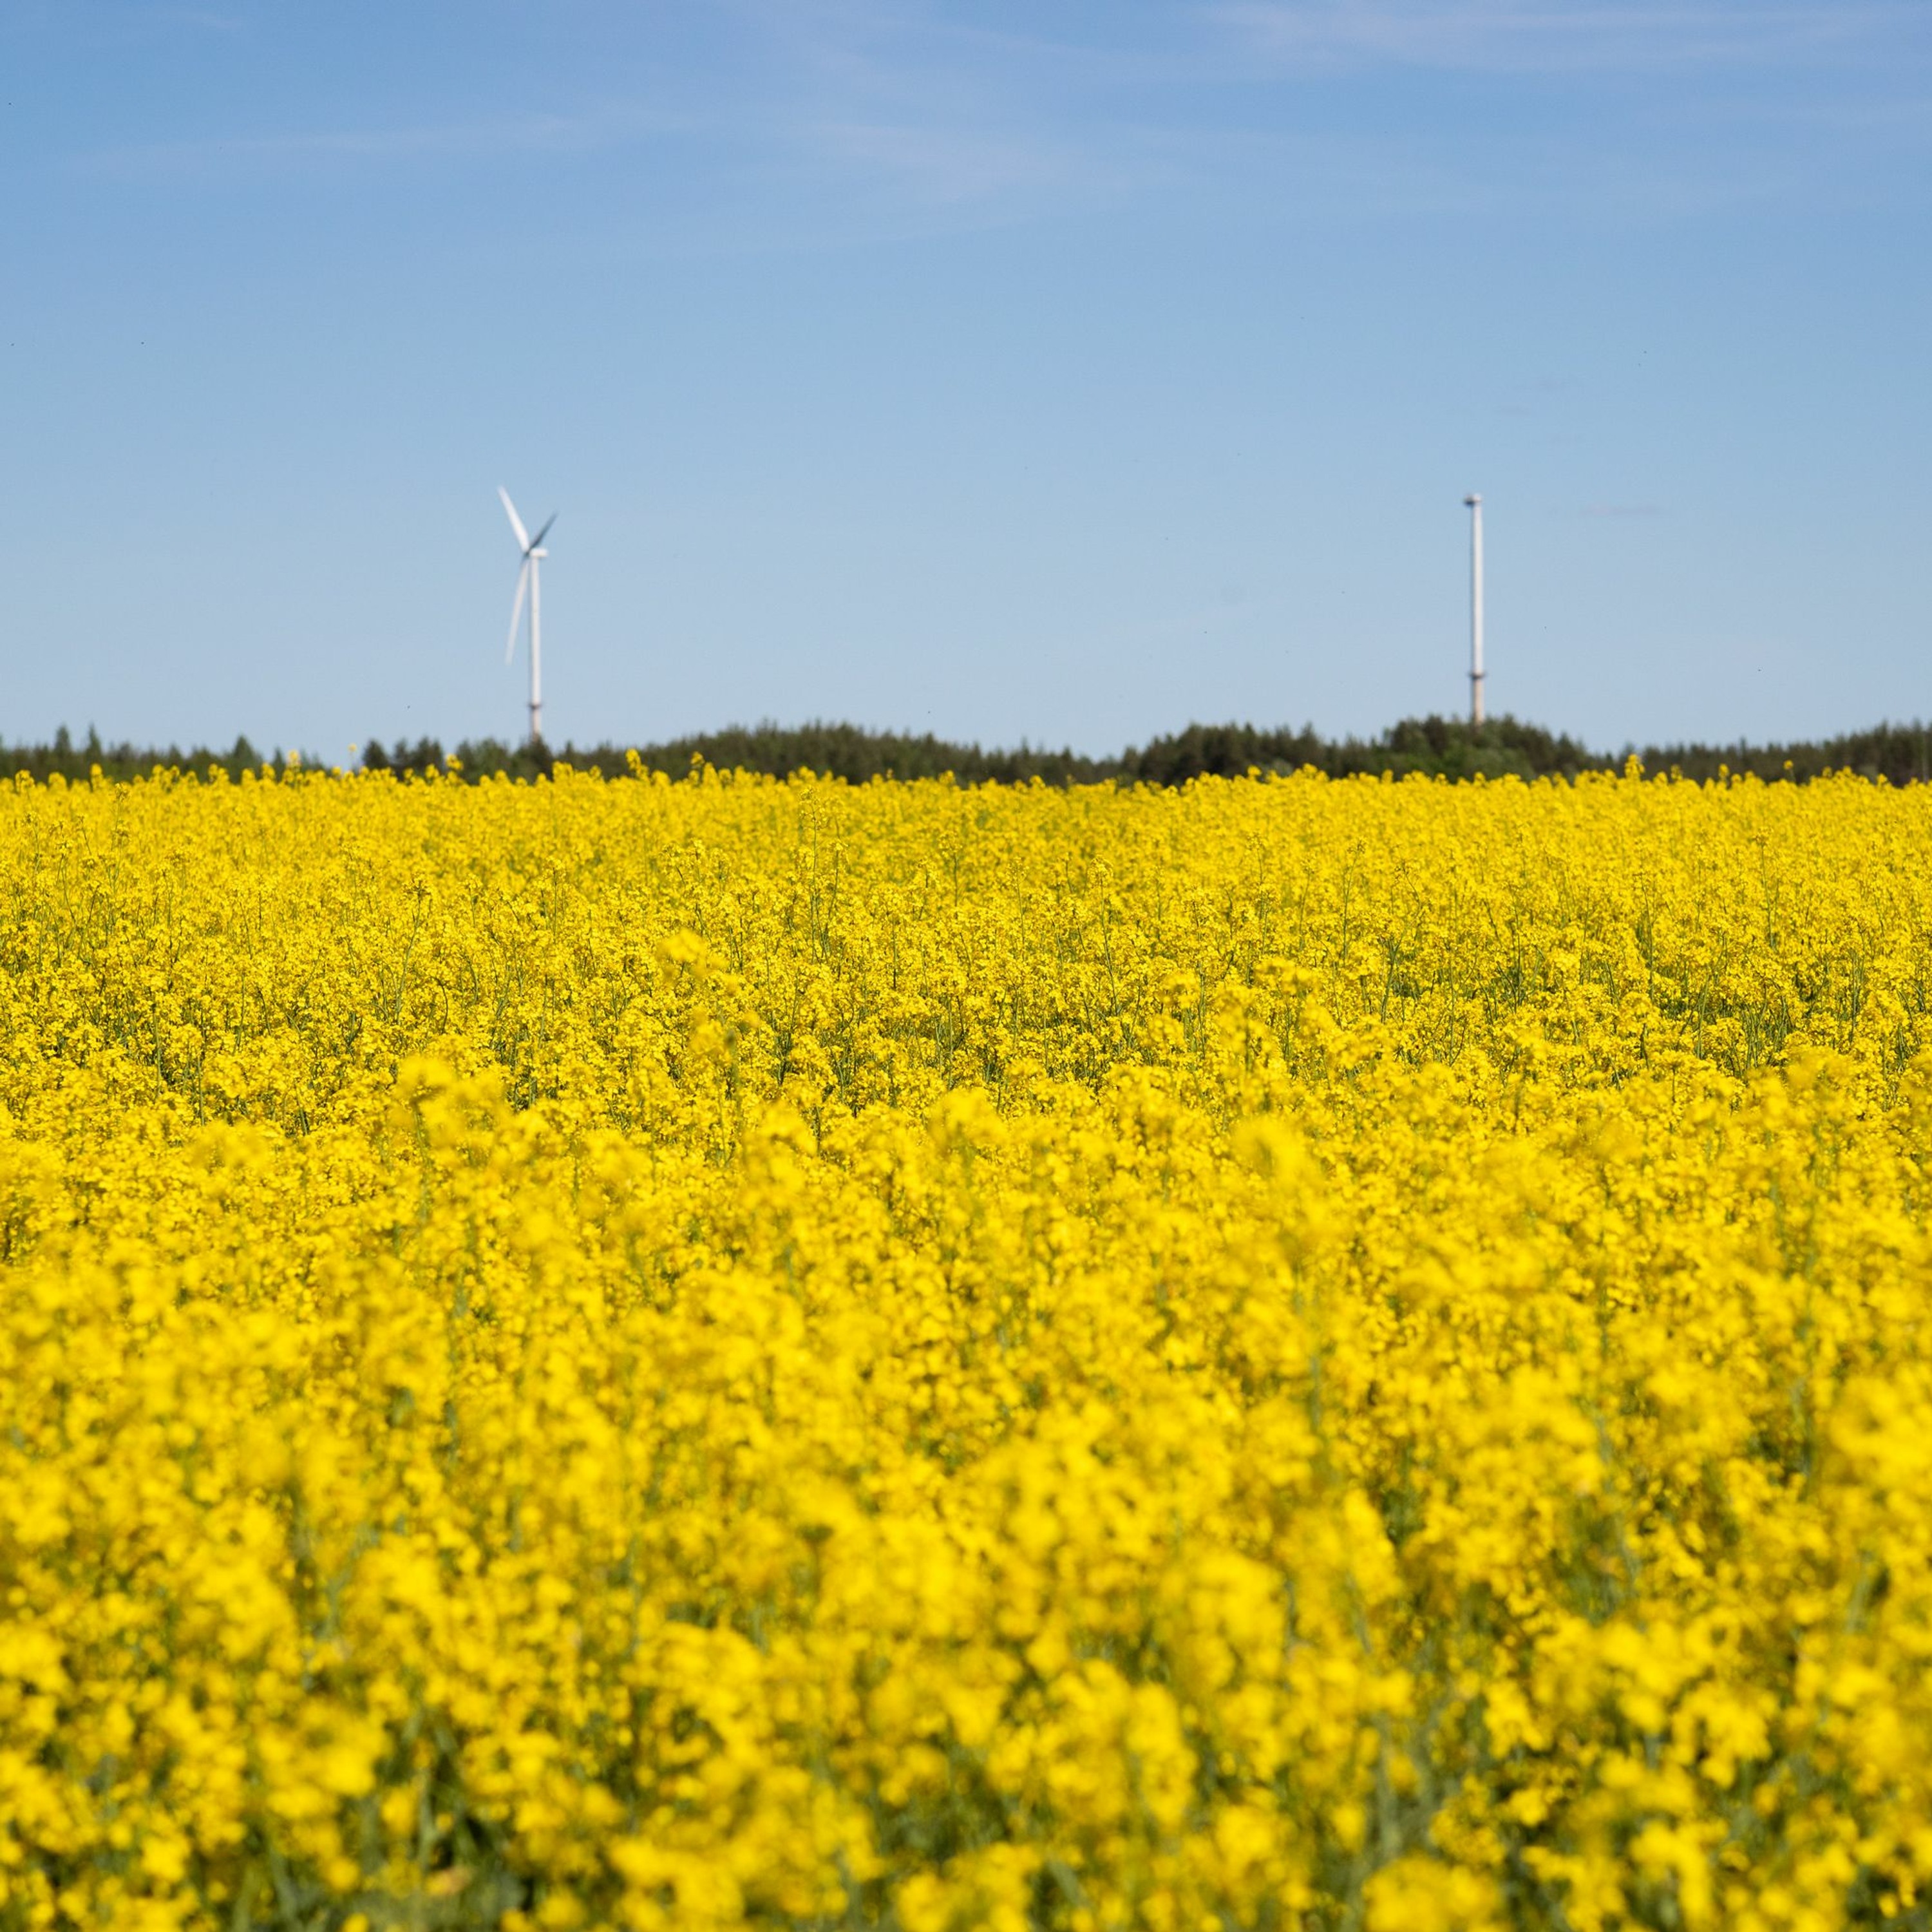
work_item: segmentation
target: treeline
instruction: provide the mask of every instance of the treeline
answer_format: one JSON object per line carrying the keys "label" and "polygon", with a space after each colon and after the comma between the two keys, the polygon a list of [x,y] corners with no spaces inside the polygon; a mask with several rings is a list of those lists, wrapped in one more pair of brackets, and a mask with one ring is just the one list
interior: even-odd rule
{"label": "treeline", "polygon": [[[1147,783],[1172,787],[1198,776],[1315,768],[1330,776],[1575,776],[1587,770],[1620,770],[1632,754],[1649,771],[1707,781],[1726,772],[1798,782],[1843,770],[1898,784],[1932,781],[1932,726],[1888,724],[1825,740],[1765,745],[1686,743],[1596,753],[1575,739],[1505,716],[1480,726],[1434,716],[1400,722],[1372,739],[1324,740],[1312,729],[1197,724],[1109,758],[1028,746],[1004,750],[833,723],[740,727],[635,747],[645,769],[682,777],[695,762],[781,776],[802,769],[861,784],[877,777],[923,778],[950,772],[962,783]],[[85,780],[95,768],[114,779],[144,775],[158,767],[202,772],[219,766],[232,778],[262,765],[324,761],[260,753],[244,736],[226,750],[104,745],[92,730],[79,746],[64,727],[50,745],[0,747],[0,775]],[[500,773],[514,778],[543,776],[559,762],[620,777],[628,770],[628,746],[511,746],[495,740],[461,742],[449,754],[438,739],[386,745],[372,739],[360,752],[364,768],[404,772],[455,768],[466,781]]]}

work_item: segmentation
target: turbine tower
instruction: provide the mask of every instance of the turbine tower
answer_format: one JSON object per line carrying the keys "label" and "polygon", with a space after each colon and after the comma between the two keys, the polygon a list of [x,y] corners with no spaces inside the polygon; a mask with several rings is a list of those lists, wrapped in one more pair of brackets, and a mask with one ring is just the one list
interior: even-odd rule
{"label": "turbine tower", "polygon": [[1480,728],[1484,722],[1484,565],[1481,495],[1472,493],[1463,500],[1472,512],[1471,590],[1471,722],[1473,727]]}
{"label": "turbine tower", "polygon": [[522,554],[506,651],[506,665],[513,658],[526,590],[530,607],[530,740],[533,746],[542,743],[541,635],[539,566],[548,554],[542,546],[544,538],[556,519],[554,513],[544,522],[533,538],[528,533],[506,490],[500,485],[499,494]]}

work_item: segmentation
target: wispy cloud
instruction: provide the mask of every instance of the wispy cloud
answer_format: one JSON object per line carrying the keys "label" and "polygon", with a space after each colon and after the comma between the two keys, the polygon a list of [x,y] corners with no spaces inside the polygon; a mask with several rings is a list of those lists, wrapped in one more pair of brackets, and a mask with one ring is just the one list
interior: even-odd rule
{"label": "wispy cloud", "polygon": [[832,162],[881,177],[907,194],[936,208],[990,202],[1014,196],[1119,184],[1121,171],[1080,144],[1050,139],[1037,130],[849,121],[816,123],[802,130],[805,140]]}
{"label": "wispy cloud", "polygon": [[156,27],[176,26],[199,31],[232,33],[241,32],[246,24],[239,14],[197,6],[170,5],[143,8],[136,16],[143,24]]}
{"label": "wispy cloud", "polygon": [[[1794,195],[1825,176],[1835,154],[1899,146],[1914,124],[1903,110],[1875,126],[1874,87],[1788,86],[1778,61],[1808,76],[1832,50],[1876,50],[1931,38],[1932,6],[1903,14],[1895,0],[1211,0],[1088,16],[1091,36],[1042,34],[1014,14],[942,0],[688,0],[688,14],[718,30],[704,58],[676,71],[651,63],[652,40],[616,37],[626,59],[560,79],[546,98],[556,111],[469,116],[453,98],[443,118],[295,128],[256,124],[99,149],[64,164],[118,180],[352,175],[682,144],[687,153],[664,177],[703,212],[688,229],[722,246],[745,228],[759,236],[899,237],[1025,220],[1132,199],[1232,194],[1285,217],[1407,216],[1586,207],[1615,216],[1677,216]],[[1407,69],[1522,74],[1519,94],[1538,111],[1473,125],[1453,100],[1401,119],[1310,111],[1305,76],[1359,70],[1366,82]],[[1640,139],[1625,122],[1542,112],[1570,75],[1731,63],[1770,75],[1767,86],[1702,88],[1648,115]],[[1924,61],[1898,61],[1898,84],[1922,94]],[[1804,142],[1786,140],[1782,128],[1802,113],[1820,117]],[[628,98],[611,74],[652,77]]]}
{"label": "wispy cloud", "polygon": [[242,31],[248,23],[240,9],[158,0],[92,0],[92,4],[82,4],[82,0],[15,0],[0,17],[0,28],[13,33],[80,38],[83,45],[134,39],[146,40],[182,30],[230,33]]}
{"label": "wispy cloud", "polygon": [[1520,71],[1647,68],[1784,62],[1867,41],[1912,17],[1898,5],[1840,0],[1840,4],[1673,4],[1672,0],[1603,5],[1568,4],[1570,0],[1223,0],[1207,9],[1208,17],[1240,39],[1252,52],[1281,63],[1329,66],[1382,63],[1430,68]]}
{"label": "wispy cloud", "polygon": [[687,131],[694,124],[689,118],[627,107],[415,124],[291,130],[262,135],[239,134],[130,144],[93,151],[79,158],[84,171],[118,176],[260,170],[317,164],[487,158],[499,154],[584,152],[627,144],[656,134]]}

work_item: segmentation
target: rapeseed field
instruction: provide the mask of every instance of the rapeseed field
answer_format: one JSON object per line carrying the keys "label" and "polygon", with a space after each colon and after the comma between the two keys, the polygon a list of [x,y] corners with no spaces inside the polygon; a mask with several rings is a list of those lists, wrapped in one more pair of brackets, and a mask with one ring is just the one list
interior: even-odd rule
{"label": "rapeseed field", "polygon": [[1261,778],[1165,792],[572,775],[532,784],[289,772],[12,788],[0,800],[0,1928],[1805,1928],[1932,1922],[1932,792],[1859,783],[1690,784],[1632,772],[1564,785]]}

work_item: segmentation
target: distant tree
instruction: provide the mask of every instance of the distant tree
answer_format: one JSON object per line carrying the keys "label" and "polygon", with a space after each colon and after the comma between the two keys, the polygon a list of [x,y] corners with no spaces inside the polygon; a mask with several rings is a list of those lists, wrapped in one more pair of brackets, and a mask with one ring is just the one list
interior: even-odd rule
{"label": "distant tree", "polygon": [[[682,779],[696,764],[779,777],[802,770],[857,784],[878,778],[919,778],[950,772],[959,783],[1140,784],[1174,787],[1204,777],[1313,769],[1334,777],[1366,775],[1574,778],[1586,770],[1619,770],[1634,747],[1614,756],[1592,752],[1576,740],[1506,716],[1474,728],[1464,720],[1433,715],[1401,720],[1372,739],[1324,740],[1312,728],[1197,723],[1110,758],[1022,745],[1006,750],[818,720],[789,728],[768,721],[635,747],[644,770]],[[1850,771],[1896,784],[1932,782],[1932,729],[1915,722],[1793,744],[1649,746],[1636,752],[1647,770],[1708,782],[1725,772],[1802,782],[1827,771]],[[93,726],[79,748],[64,725],[48,744],[0,748],[0,774],[84,780],[95,765],[113,779],[142,776],[158,766],[201,772],[219,766],[234,778],[261,762],[245,734],[226,753],[104,746]],[[587,748],[466,740],[454,754],[463,778],[545,777],[560,763],[619,778],[628,771],[629,747],[608,743]],[[448,768],[441,741],[427,735],[388,747],[373,735],[362,746],[362,767],[405,775]]]}

